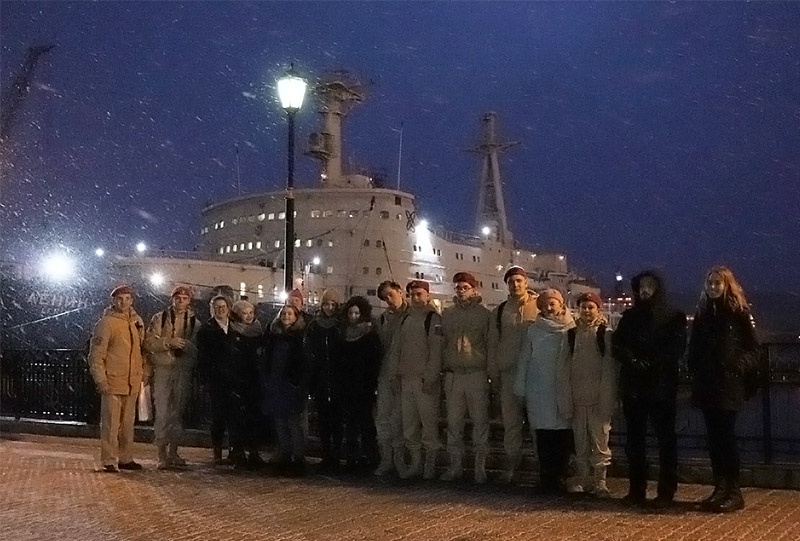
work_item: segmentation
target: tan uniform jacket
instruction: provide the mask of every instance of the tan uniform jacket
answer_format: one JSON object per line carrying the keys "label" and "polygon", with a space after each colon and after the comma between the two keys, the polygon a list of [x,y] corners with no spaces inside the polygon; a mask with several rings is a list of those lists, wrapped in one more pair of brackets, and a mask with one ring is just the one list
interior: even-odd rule
{"label": "tan uniform jacket", "polygon": [[492,321],[489,332],[488,362],[490,374],[496,374],[507,371],[515,371],[522,341],[525,335],[529,323],[536,319],[539,311],[536,305],[536,295],[528,291],[519,299],[509,297],[502,311],[501,318],[498,326],[498,318],[499,306],[492,311]]}
{"label": "tan uniform jacket", "polygon": [[442,315],[442,329],[444,338],[443,355],[443,366],[445,371],[451,371],[457,373],[469,373],[482,370],[487,370],[488,356],[488,343],[489,327],[491,323],[491,313],[482,303],[481,296],[476,296],[463,303],[454,298],[455,304],[445,309]]}
{"label": "tan uniform jacket", "polygon": [[132,308],[128,314],[118,312],[109,306],[95,326],[93,331],[88,360],[91,374],[98,387],[102,389],[107,387],[109,394],[128,395],[139,393],[143,375],[150,376],[149,369],[146,365],[142,351],[145,331],[142,319]]}
{"label": "tan uniform jacket", "polygon": [[[196,338],[201,322],[197,320],[194,313],[191,309],[187,310],[185,319],[183,314],[174,314],[173,309],[169,308],[163,312],[159,312],[153,316],[148,327],[143,345],[144,349],[147,354],[147,360],[151,365],[164,366],[176,365],[179,359],[181,365],[190,368],[196,366],[197,356]],[[167,343],[172,337],[185,338],[188,342],[181,355],[176,356],[176,350],[170,348]]]}
{"label": "tan uniform jacket", "polygon": [[[426,381],[432,381],[438,378],[441,368],[442,329],[440,316],[431,303],[422,308],[410,308],[402,317],[398,328],[393,337],[389,359],[388,377],[392,378],[396,376],[411,377],[421,377]],[[430,323],[426,332],[425,321],[430,316]]]}

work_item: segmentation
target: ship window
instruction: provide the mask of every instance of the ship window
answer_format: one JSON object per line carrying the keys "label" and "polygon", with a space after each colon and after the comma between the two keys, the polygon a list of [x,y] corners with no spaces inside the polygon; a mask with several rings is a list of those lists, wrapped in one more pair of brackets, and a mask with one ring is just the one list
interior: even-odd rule
{"label": "ship window", "polygon": [[327,269],[327,274],[332,274],[333,272],[333,266],[328,266]]}
{"label": "ship window", "polygon": [[274,247],[276,248],[280,248],[281,244],[281,242],[280,240],[276,240],[274,243]]}
{"label": "ship window", "polygon": [[475,255],[472,256],[473,262],[477,262],[477,259]]}
{"label": "ship window", "polygon": [[256,249],[259,249],[259,251],[262,247],[262,243],[261,241],[257,241],[255,245]]}
{"label": "ship window", "polygon": [[415,251],[417,251],[417,246],[415,245],[413,245],[413,251],[417,252]]}
{"label": "ship window", "polygon": [[381,267],[377,267],[375,272],[377,276],[383,275],[382,274],[382,269]]}
{"label": "ship window", "polygon": [[223,254],[224,252],[224,247],[220,247],[219,250],[219,254]]}
{"label": "ship window", "polygon": [[377,290],[375,289],[367,289],[367,295],[370,296],[377,296]]}
{"label": "ship window", "polygon": [[238,218],[234,218],[230,221],[232,221],[232,225],[237,225],[238,221]]}
{"label": "ship window", "polygon": [[247,219],[248,223],[252,223],[255,222],[255,216],[253,215],[249,215]]}
{"label": "ship window", "polygon": [[364,239],[363,244],[364,247],[368,247],[370,246],[370,242],[369,239]]}
{"label": "ship window", "polygon": [[234,245],[232,246],[232,250],[235,254],[238,250],[238,246],[237,245]]}
{"label": "ship window", "polygon": [[380,218],[383,219],[389,219],[390,215],[389,212],[384,210],[380,212]]}
{"label": "ship window", "polygon": [[263,288],[263,284],[258,284],[257,287],[257,292],[258,298],[263,298],[264,296]]}
{"label": "ship window", "polygon": [[483,286],[482,281],[479,281],[479,287],[483,288]]}
{"label": "ship window", "polygon": [[214,225],[214,229],[216,229],[214,230],[219,229],[219,225],[218,222],[215,222]]}
{"label": "ship window", "polygon": [[311,214],[310,212],[311,218],[320,218],[322,213],[321,212],[320,210],[311,210]]}
{"label": "ship window", "polygon": [[300,247],[301,246],[301,242],[300,239],[296,239],[294,243],[295,248],[296,247]]}
{"label": "ship window", "polygon": [[338,210],[337,213],[337,217],[338,217],[342,218],[347,217],[347,211],[345,210]]}
{"label": "ship window", "polygon": [[275,213],[270,213],[267,215],[267,219],[270,220],[274,220],[275,218]]}
{"label": "ship window", "polygon": [[279,220],[285,219],[286,215],[285,211],[280,211],[282,212],[279,212],[277,217],[278,217]]}
{"label": "ship window", "polygon": [[316,244],[318,247],[322,247],[323,245],[323,239],[317,239]]}
{"label": "ship window", "polygon": [[223,219],[221,222],[220,220],[220,229],[223,228],[224,228],[225,223]]}
{"label": "ship window", "polygon": [[352,218],[357,218],[359,214],[359,211],[357,210],[353,210],[349,211],[349,217]]}
{"label": "ship window", "polygon": [[419,279],[419,272],[415,272],[415,278]]}
{"label": "ship window", "polygon": [[480,256],[477,256],[477,262],[480,262],[481,260]]}
{"label": "ship window", "polygon": [[425,277],[424,273],[420,273],[420,277],[421,279],[425,279]]}
{"label": "ship window", "polygon": [[396,216],[396,219],[400,220],[401,218],[402,220],[403,215],[400,213],[399,212]]}
{"label": "ship window", "polygon": [[402,204],[402,200],[400,196],[395,196],[395,205],[399,206]]}
{"label": "ship window", "polygon": [[333,212],[332,210],[325,210],[323,213],[323,218],[332,217],[334,213]]}
{"label": "ship window", "polygon": [[383,246],[383,241],[381,240],[377,240],[375,244],[376,247],[378,248],[382,248]]}
{"label": "ship window", "polygon": [[334,245],[334,241],[332,240],[328,240],[328,247],[333,247]]}
{"label": "ship window", "polygon": [[364,266],[362,269],[363,274],[366,275],[369,273],[369,267]]}
{"label": "ship window", "polygon": [[245,243],[241,243],[239,247],[240,251],[244,251],[245,247]]}
{"label": "ship window", "polygon": [[312,239],[308,239],[306,242],[306,247],[312,247],[313,245],[313,241]]}
{"label": "ship window", "polygon": [[252,250],[253,248],[253,242],[248,242],[247,244],[247,248],[248,250]]}

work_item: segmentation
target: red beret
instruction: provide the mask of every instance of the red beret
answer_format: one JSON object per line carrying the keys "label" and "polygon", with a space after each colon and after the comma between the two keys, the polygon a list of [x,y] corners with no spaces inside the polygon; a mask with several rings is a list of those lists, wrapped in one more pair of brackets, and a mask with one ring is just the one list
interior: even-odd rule
{"label": "red beret", "polygon": [[113,289],[110,295],[112,298],[122,294],[129,294],[133,297],[134,293],[131,287],[127,285],[119,285]]}
{"label": "red beret", "polygon": [[478,288],[478,282],[476,278],[472,274],[468,272],[459,272],[454,275],[453,279],[453,283],[458,283],[460,282],[467,283],[474,288]]}
{"label": "red beret", "polygon": [[288,297],[295,297],[304,300],[303,294],[302,293],[299,289],[295,288],[288,295]]}
{"label": "red beret", "polygon": [[536,302],[537,306],[541,312],[543,311],[549,299],[554,298],[558,300],[563,306],[564,302],[563,296],[559,290],[550,288],[540,292]]}
{"label": "red beret", "polygon": [[577,305],[580,306],[584,302],[589,301],[595,303],[598,308],[602,308],[603,304],[601,299],[597,293],[591,292],[584,292],[578,296],[577,301]]}
{"label": "red beret", "polygon": [[187,286],[179,285],[174,288],[171,293],[170,297],[174,297],[177,295],[185,295],[191,298],[194,296],[191,291]]}
{"label": "red beret", "polygon": [[430,292],[430,287],[428,282],[421,280],[412,280],[407,284],[406,288],[406,292],[410,294],[411,290],[419,288],[423,289],[427,292]]}
{"label": "red beret", "polygon": [[513,265],[507,269],[504,275],[504,282],[508,282],[508,280],[511,276],[518,275],[523,276],[521,277],[527,278],[527,274],[525,270],[521,267],[516,265]]}

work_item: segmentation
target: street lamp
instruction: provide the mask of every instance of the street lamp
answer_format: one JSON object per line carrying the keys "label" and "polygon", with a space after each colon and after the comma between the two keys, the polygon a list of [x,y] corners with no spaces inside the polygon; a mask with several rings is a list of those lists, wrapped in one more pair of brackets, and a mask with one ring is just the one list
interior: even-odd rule
{"label": "street lamp", "polygon": [[296,74],[292,65],[285,75],[277,81],[278,93],[282,108],[286,111],[288,122],[288,149],[287,172],[287,183],[285,201],[285,246],[284,279],[285,291],[291,291],[293,287],[293,263],[295,242],[294,241],[294,198],[293,194],[294,178],[295,115],[302,105],[307,85],[306,81]]}

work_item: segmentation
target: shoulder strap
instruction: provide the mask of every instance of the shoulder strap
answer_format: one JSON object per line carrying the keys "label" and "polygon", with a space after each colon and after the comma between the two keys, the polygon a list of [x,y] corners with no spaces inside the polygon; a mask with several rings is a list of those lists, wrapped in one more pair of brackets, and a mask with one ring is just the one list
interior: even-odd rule
{"label": "shoulder strap", "polygon": [[167,311],[169,310],[163,310],[161,314],[161,327],[159,332],[163,332],[167,317]]}
{"label": "shoulder strap", "polygon": [[570,354],[574,353],[576,334],[576,329],[577,328],[573,327],[569,329],[568,328],[567,334]]}
{"label": "shoulder strap", "polygon": [[431,321],[433,316],[435,312],[434,311],[430,311],[426,316],[426,318],[424,324],[426,334],[427,336],[430,332]]}
{"label": "shoulder strap", "polygon": [[606,325],[602,324],[598,326],[596,337],[598,346],[601,356],[605,356],[605,339]]}
{"label": "shoulder strap", "polygon": [[496,319],[496,324],[498,332],[501,337],[502,334],[502,317],[503,311],[508,301],[504,300],[499,304]]}

